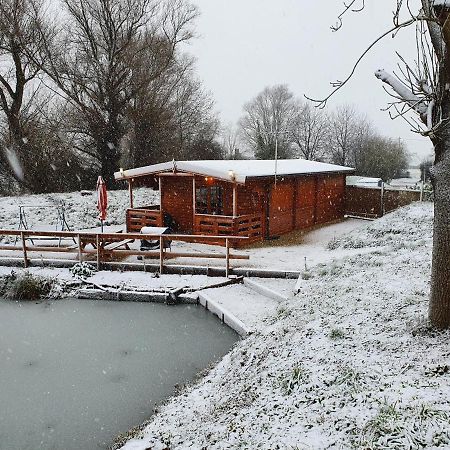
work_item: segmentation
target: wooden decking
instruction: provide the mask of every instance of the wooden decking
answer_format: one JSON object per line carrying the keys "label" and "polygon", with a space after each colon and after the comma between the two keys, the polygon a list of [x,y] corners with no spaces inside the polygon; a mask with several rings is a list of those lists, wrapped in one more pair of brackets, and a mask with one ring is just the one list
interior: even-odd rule
{"label": "wooden decking", "polygon": [[159,206],[145,206],[147,207],[131,208],[127,209],[126,214],[126,226],[127,232],[134,232],[139,233],[143,227],[163,227],[163,217],[159,208]]}
{"label": "wooden decking", "polygon": [[[202,236],[215,236],[226,237],[237,236],[246,238],[245,244],[257,241],[263,240],[264,235],[261,215],[255,214],[241,215],[236,217],[221,215],[194,214],[194,233],[197,237],[196,242],[202,242]],[[157,206],[151,207],[131,208],[126,210],[126,216],[127,232],[134,232],[138,233],[144,227],[159,227],[164,226],[163,215]],[[208,238],[204,243],[215,243],[209,239]],[[225,244],[222,239],[216,243]],[[244,243],[244,240],[239,243]]]}
{"label": "wooden decking", "polygon": [[262,216],[254,214],[248,215],[242,215],[237,217],[213,215],[207,215],[195,214],[195,234],[213,236],[237,236],[246,237],[245,244],[262,240],[263,238],[263,231],[261,217]]}

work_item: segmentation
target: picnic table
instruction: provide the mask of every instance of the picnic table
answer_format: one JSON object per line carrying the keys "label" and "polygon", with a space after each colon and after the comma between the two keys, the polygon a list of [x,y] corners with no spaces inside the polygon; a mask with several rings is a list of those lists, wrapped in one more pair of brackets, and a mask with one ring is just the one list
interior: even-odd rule
{"label": "picnic table", "polygon": [[[79,234],[79,247],[83,250],[87,245],[91,245],[95,250],[100,244],[100,249],[103,251],[111,251],[121,247],[129,250],[129,244],[135,240],[133,239],[124,239],[119,236],[115,237],[111,234],[119,234],[123,233],[123,227],[113,227],[109,226],[104,228],[103,233],[100,227],[86,230]],[[106,240],[99,237],[103,234],[108,235]]]}

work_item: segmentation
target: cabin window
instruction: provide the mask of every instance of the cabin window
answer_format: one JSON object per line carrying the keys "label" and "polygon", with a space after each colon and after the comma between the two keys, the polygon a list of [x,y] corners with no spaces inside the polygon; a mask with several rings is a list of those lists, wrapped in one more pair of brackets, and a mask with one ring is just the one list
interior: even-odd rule
{"label": "cabin window", "polygon": [[223,215],[223,188],[219,186],[206,187],[203,186],[196,188],[196,214],[206,214]]}

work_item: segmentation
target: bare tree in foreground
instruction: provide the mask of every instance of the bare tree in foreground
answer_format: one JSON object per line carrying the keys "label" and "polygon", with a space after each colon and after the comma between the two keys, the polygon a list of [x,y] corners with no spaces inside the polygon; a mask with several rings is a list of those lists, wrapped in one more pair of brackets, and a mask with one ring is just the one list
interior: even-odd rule
{"label": "bare tree in foreground", "polygon": [[[402,59],[403,64],[400,76],[388,73],[381,69],[376,71],[376,77],[391,87],[393,100],[390,105],[396,116],[401,116],[408,120],[415,131],[429,137],[434,145],[435,157],[431,175],[435,194],[431,288],[429,307],[429,318],[432,325],[441,328],[450,328],[450,0],[421,0],[422,9],[416,12],[411,10],[409,2],[401,0],[396,0],[393,27],[372,43],[358,60],[349,76],[342,82],[336,82],[334,91],[326,98],[318,103],[324,105],[330,96],[340,89],[348,82],[362,58],[383,37],[397,33],[403,28],[413,25],[417,26],[416,42],[411,43],[417,50],[417,62],[409,64]],[[358,11],[358,3],[364,5],[364,1],[352,0],[346,6],[346,13],[353,8]],[[340,29],[342,22],[342,14],[334,30]],[[415,113],[416,119],[409,118],[408,112]]]}

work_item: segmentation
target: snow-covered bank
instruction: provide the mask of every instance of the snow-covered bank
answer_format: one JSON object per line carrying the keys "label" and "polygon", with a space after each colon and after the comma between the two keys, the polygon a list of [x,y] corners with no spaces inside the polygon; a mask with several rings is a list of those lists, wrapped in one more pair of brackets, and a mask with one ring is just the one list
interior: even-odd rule
{"label": "snow-covered bank", "polygon": [[[44,224],[54,226],[58,224],[58,214],[56,208],[51,208],[61,204],[64,205],[66,220],[71,229],[79,230],[99,226],[98,213],[96,206],[96,191],[84,191],[80,192],[46,194],[0,197],[0,220],[1,228],[8,229],[17,229],[19,225],[19,205],[28,206],[25,210],[26,218],[29,228],[39,228]],[[108,214],[106,223],[112,225],[123,224],[125,220],[125,212],[129,205],[129,195],[127,190],[108,191]],[[136,205],[150,205],[159,203],[159,193],[147,188],[141,188],[134,191],[134,201]],[[41,208],[46,205],[50,208]]]}
{"label": "snow-covered bank", "polygon": [[333,243],[334,249],[372,247],[373,251],[310,269],[304,278],[300,294],[283,303],[266,322],[267,326],[238,345],[200,382],[166,404],[137,437],[126,444],[123,449],[168,448],[393,448],[448,448],[450,444],[450,367],[449,333],[430,330],[425,322],[429,287],[432,222],[432,204],[415,204],[384,217],[356,233],[336,239]]}

